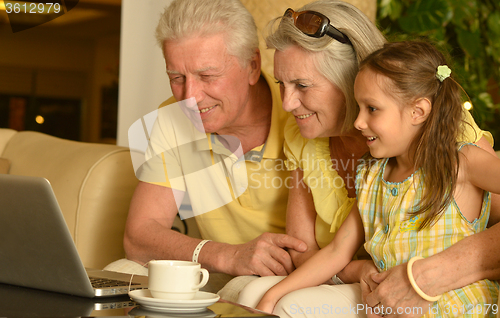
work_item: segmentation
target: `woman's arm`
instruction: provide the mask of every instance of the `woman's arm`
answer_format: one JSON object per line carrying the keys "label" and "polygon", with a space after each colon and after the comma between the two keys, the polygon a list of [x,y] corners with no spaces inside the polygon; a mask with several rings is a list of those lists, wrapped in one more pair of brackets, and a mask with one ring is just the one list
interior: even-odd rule
{"label": "woman's arm", "polygon": [[[500,194],[492,193],[491,196],[491,207],[490,216],[488,224],[488,226],[492,226],[500,221]],[[485,137],[483,137],[478,140],[476,144],[484,150],[489,153],[495,157],[498,157],[496,153],[490,144]]]}
{"label": "woman's arm", "polygon": [[493,156],[488,152],[475,146],[465,146],[461,152],[460,169],[464,169],[466,180],[475,186],[486,191],[499,194],[500,192],[500,160],[497,156]]}
{"label": "woman's arm", "polygon": [[363,242],[364,240],[364,231],[362,222],[356,205],[354,205],[351,211],[332,241],[325,247],[316,253],[307,261],[282,281],[270,289],[264,296],[259,303],[256,308],[267,312],[271,312],[278,301],[286,294],[295,290],[307,287],[316,286],[324,282],[338,272],[348,264]]}
{"label": "woman's arm", "polygon": [[[412,268],[413,275],[417,284],[427,295],[434,296],[468,285],[482,279],[489,279],[496,280],[500,279],[500,233],[500,223],[484,231],[468,237],[456,243],[447,249],[430,257],[415,262]],[[369,306],[373,306],[379,303],[385,307],[398,308],[412,308],[417,307],[428,308],[428,303],[417,294],[411,286],[407,277],[406,263],[392,268],[382,273],[372,275],[373,280],[380,285],[364,299]],[[414,317],[411,315],[401,314],[394,317]]]}
{"label": "woman's arm", "polygon": [[302,181],[303,177],[303,173],[301,169],[297,169],[291,172],[292,181],[290,186],[287,209],[286,224],[286,230],[287,234],[301,240],[307,244],[307,248],[306,252],[300,252],[293,250],[289,250],[293,262],[296,268],[301,265],[314,254],[319,251],[315,236],[315,223],[317,214],[314,205],[312,194],[307,185]]}

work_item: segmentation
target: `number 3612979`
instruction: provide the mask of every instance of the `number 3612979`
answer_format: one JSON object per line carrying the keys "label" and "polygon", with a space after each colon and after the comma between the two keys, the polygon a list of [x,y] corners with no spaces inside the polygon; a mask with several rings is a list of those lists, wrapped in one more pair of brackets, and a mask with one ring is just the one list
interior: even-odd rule
{"label": "number 3612979", "polygon": [[7,13],[23,13],[42,14],[59,13],[61,10],[61,5],[58,3],[35,3],[31,2],[27,3],[21,3],[19,2],[13,3],[5,1],[5,8]]}

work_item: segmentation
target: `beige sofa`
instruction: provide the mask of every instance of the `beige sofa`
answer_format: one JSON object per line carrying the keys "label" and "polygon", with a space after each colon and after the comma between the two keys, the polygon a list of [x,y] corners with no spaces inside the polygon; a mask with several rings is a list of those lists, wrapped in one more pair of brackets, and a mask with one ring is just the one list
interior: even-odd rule
{"label": "beige sofa", "polygon": [[27,131],[19,132],[8,129],[0,129],[0,172],[21,175],[44,177],[50,181],[80,256],[85,266],[92,268],[103,268],[109,263],[125,256],[123,248],[123,234],[130,201],[137,182],[132,165],[129,150],[120,146],[79,142],[62,139],[36,132]]}

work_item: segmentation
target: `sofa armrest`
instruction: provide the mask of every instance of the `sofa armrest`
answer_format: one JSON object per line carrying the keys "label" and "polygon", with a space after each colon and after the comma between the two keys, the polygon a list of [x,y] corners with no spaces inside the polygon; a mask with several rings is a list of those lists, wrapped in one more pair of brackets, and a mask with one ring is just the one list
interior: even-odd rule
{"label": "sofa armrest", "polygon": [[44,177],[50,181],[69,229],[81,258],[86,267],[102,268],[111,262],[124,256],[123,243],[123,234],[130,201],[138,181],[135,176],[132,166],[129,149],[118,146],[71,141],[36,132],[27,131],[14,134],[7,143],[3,152],[0,156],[10,160],[10,174]]}

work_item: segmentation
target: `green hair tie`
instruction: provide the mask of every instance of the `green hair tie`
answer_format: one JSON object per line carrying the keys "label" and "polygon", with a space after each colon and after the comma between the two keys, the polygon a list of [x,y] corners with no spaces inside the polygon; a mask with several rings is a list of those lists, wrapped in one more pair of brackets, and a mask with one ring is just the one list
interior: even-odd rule
{"label": "green hair tie", "polygon": [[442,82],[447,78],[449,77],[451,73],[451,69],[446,65],[441,65],[437,67],[437,69],[436,76],[439,81]]}

